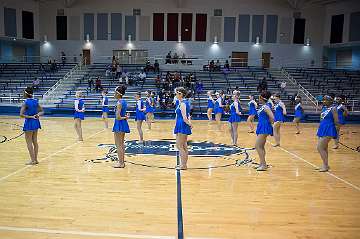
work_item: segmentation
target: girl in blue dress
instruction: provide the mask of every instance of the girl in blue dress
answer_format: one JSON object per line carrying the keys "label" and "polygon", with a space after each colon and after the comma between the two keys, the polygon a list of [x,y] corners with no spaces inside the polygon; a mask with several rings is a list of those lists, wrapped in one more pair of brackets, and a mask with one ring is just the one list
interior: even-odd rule
{"label": "girl in blue dress", "polygon": [[105,128],[108,128],[108,121],[109,107],[109,103],[107,95],[107,92],[108,94],[107,90],[103,90],[102,93],[102,118],[104,122],[105,126]]}
{"label": "girl in blue dress", "polygon": [[38,129],[41,129],[39,118],[44,113],[42,107],[39,105],[38,100],[33,98],[33,87],[27,87],[24,91],[24,96],[25,100],[21,108],[20,113],[20,117],[25,119],[23,129],[25,136],[26,142],[30,157],[30,161],[25,164],[30,165],[34,165],[38,164],[38,147],[39,149],[37,137],[38,133]]}
{"label": "girl in blue dress", "polygon": [[224,103],[223,99],[224,95],[223,91],[220,91],[220,94],[218,91],[216,94],[217,99],[216,100],[214,105],[214,109],[215,119],[217,123],[219,129],[221,129],[221,120],[222,114],[224,114]]}
{"label": "girl in blue dress", "polygon": [[295,104],[296,102],[295,109],[294,119],[293,122],[295,123],[296,129],[296,134],[300,134],[300,129],[299,125],[301,120],[304,116],[304,111],[302,107],[301,98],[300,96],[296,96],[295,99]]}
{"label": "girl in blue dress", "polygon": [[142,124],[143,122],[146,118],[145,114],[145,110],[146,110],[144,101],[141,98],[141,92],[139,92],[135,94],[136,106],[136,111],[135,120],[137,125],[137,129],[139,134],[140,141],[138,142],[141,144],[144,142],[143,137]]}
{"label": "girl in blue dress", "polygon": [[85,110],[84,101],[82,98],[82,93],[81,91],[77,91],[75,94],[74,107],[74,117],[75,125],[74,125],[78,138],[79,141],[83,141],[81,120],[84,120],[84,114]]}
{"label": "girl in blue dress", "polygon": [[257,115],[257,104],[255,100],[254,101],[254,96],[250,95],[249,94],[249,98],[250,100],[248,104],[249,111],[249,115],[247,119],[247,121],[249,125],[249,129],[248,133],[254,133],[254,124],[253,124],[255,116]]}
{"label": "girl in blue dress", "polygon": [[274,95],[274,100],[276,104],[274,107],[275,112],[274,117],[274,138],[276,143],[272,146],[276,147],[280,146],[280,132],[281,124],[285,121],[285,117],[287,113],[286,110],[285,104],[281,101],[279,93]]}
{"label": "girl in blue dress", "polygon": [[187,91],[182,87],[178,87],[176,90],[176,95],[179,102],[178,106],[175,111],[176,115],[176,122],[174,130],[174,134],[176,135],[176,145],[179,151],[179,155],[181,160],[180,165],[177,166],[182,170],[187,170],[188,152],[188,148],[187,141],[188,135],[191,135],[192,124],[190,118],[190,105],[184,101],[185,96],[187,95]]}
{"label": "girl in blue dress", "polygon": [[232,144],[235,146],[237,146],[238,133],[238,125],[241,120],[241,108],[239,100],[240,95],[240,91],[234,91],[233,94],[233,102],[230,106],[230,116],[228,122],[229,120],[230,126],[230,132],[232,140]]}
{"label": "girl in blue dress", "polygon": [[342,127],[343,126],[344,126],[346,122],[345,118],[348,114],[348,110],[345,105],[346,97],[342,95],[335,98],[336,105],[338,116],[338,124],[336,128],[337,130],[338,137],[335,139],[334,138],[335,143],[333,147],[333,149],[335,149],[339,148],[340,131]]}
{"label": "girl in blue dress", "polygon": [[152,96],[150,91],[146,91],[146,95],[147,97],[145,103],[146,111],[145,109],[146,116],[146,120],[148,127],[149,130],[151,130],[151,125],[154,119],[154,112],[155,102]]}
{"label": "girl in blue dress", "polygon": [[124,158],[125,152],[125,147],[124,143],[125,133],[130,133],[130,131],[129,126],[127,121],[130,115],[126,113],[127,109],[127,103],[123,98],[124,94],[125,96],[126,86],[124,85],[120,85],[115,89],[115,93],[114,97],[118,100],[117,102],[115,116],[115,120],[113,128],[115,142],[117,149],[118,160],[116,164],[115,163],[114,168],[124,168],[125,166],[125,162]]}
{"label": "girl in blue dress", "polygon": [[332,107],[333,99],[331,96],[325,95],[323,98],[323,103],[324,105],[320,117],[320,124],[317,133],[318,138],[319,136],[318,142],[317,149],[321,157],[323,162],[323,166],[319,170],[319,172],[327,172],[330,168],[328,162],[328,144],[332,138],[336,140],[337,136],[336,126],[338,123],[338,116],[336,107]]}
{"label": "girl in blue dress", "polygon": [[259,166],[257,167],[257,171],[266,171],[267,169],[267,165],[265,159],[265,153],[266,155],[265,146],[266,140],[268,135],[273,135],[273,129],[272,124],[274,120],[274,116],[270,108],[266,103],[270,98],[271,97],[271,93],[267,91],[263,91],[259,97],[259,101],[262,105],[258,110],[257,112],[258,116],[258,122],[256,132],[257,136],[255,146],[255,148],[259,156],[260,162]]}
{"label": "girl in blue dress", "polygon": [[207,112],[207,116],[209,121],[212,121],[212,113],[214,109],[214,105],[215,101],[213,98],[213,93],[212,91],[208,91],[207,93],[208,99]]}

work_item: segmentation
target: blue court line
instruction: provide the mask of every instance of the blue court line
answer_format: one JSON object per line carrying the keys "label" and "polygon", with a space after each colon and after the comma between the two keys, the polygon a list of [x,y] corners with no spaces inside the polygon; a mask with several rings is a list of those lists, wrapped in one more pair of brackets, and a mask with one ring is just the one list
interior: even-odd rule
{"label": "blue court line", "polygon": [[[176,169],[177,181],[177,213],[178,231],[178,239],[182,239],[184,238],[183,227],[183,221],[182,206],[181,187],[181,171],[180,169]],[[177,159],[177,164],[179,167],[180,163],[179,157],[179,153],[178,151],[176,155]]]}

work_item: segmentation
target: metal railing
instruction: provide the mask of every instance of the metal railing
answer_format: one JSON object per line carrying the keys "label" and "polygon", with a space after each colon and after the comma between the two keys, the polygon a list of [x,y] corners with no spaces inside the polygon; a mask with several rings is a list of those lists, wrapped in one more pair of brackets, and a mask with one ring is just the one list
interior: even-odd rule
{"label": "metal railing", "polygon": [[354,112],[360,112],[360,102],[359,100],[351,99],[353,100],[348,100],[347,103],[349,104],[347,104],[349,108],[349,111]]}
{"label": "metal railing", "polygon": [[298,87],[298,93],[300,93],[306,97],[315,107],[315,110],[318,111],[319,107],[319,103],[318,101],[310,92],[294,79],[294,77],[289,74],[283,67],[281,70],[282,75],[290,82]]}
{"label": "metal railing", "polygon": [[46,92],[43,96],[43,101],[47,103],[51,101],[52,100],[57,99],[58,94],[55,94],[58,92],[64,89],[64,87],[63,87],[73,76],[77,71],[82,70],[82,69],[86,62],[86,59],[84,58],[76,65],[62,78],[58,81],[49,89]]}

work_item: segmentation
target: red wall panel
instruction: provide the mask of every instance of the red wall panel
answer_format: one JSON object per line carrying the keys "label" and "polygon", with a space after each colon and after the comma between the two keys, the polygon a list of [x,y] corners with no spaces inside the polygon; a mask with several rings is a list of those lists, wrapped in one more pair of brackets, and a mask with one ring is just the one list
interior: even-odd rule
{"label": "red wall panel", "polygon": [[167,41],[177,41],[178,39],[178,13],[168,13],[167,16]]}
{"label": "red wall panel", "polygon": [[191,41],[192,39],[192,13],[182,13],[181,18],[181,40],[184,41]]}
{"label": "red wall panel", "polygon": [[154,13],[153,16],[153,40],[156,41],[164,41],[164,13]]}
{"label": "red wall panel", "polygon": [[207,14],[196,14],[196,35],[195,40],[198,41],[206,41],[207,22]]}

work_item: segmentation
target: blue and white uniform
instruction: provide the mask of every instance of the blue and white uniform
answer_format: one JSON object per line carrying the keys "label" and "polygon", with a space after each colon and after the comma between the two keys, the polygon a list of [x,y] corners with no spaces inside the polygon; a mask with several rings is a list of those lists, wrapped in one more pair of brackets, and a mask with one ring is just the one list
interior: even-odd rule
{"label": "blue and white uniform", "polygon": [[146,119],[145,114],[143,110],[145,108],[145,104],[140,98],[136,103],[136,110],[135,121],[142,121]]}
{"label": "blue and white uniform", "polygon": [[342,104],[341,104],[337,106],[338,120],[339,124],[344,125],[345,125],[346,122],[344,113],[345,111],[345,106]]}
{"label": "blue and white uniform", "polygon": [[323,107],[320,117],[320,124],[317,132],[317,136],[320,137],[328,137],[337,138],[338,135],[337,132],[335,125],[332,109],[334,108],[332,107]]}
{"label": "blue and white uniform", "polygon": [[102,112],[105,113],[109,113],[109,109],[108,98],[109,97],[105,96],[102,98]]}
{"label": "blue and white uniform", "polygon": [[304,117],[304,113],[301,103],[298,103],[295,107],[295,118],[303,119],[302,118]]}
{"label": "blue and white uniform", "polygon": [[74,102],[74,108],[75,112],[74,113],[74,117],[75,119],[78,118],[81,120],[84,120],[84,114],[85,116],[84,112],[78,112],[80,111],[84,109],[85,109],[84,104],[84,100],[80,98],[76,98]]}
{"label": "blue and white uniform", "polygon": [[275,108],[274,121],[277,122],[283,122],[285,121],[286,109],[285,104],[281,101],[280,101],[275,105],[274,110]]}
{"label": "blue and white uniform", "polygon": [[[33,116],[37,114],[38,112],[38,108],[39,104],[37,99],[31,98],[27,98],[24,103],[26,108],[24,115]],[[23,127],[23,131],[34,131],[40,129],[41,129],[41,127],[39,119],[25,118],[25,119]]]}
{"label": "blue and white uniform", "polygon": [[222,97],[220,97],[215,101],[214,108],[214,114],[219,114],[217,113],[224,114],[223,104],[223,100]]}
{"label": "blue and white uniform", "polygon": [[208,98],[208,103],[207,108],[210,109],[208,108],[213,109],[214,107],[214,102],[212,97],[210,95]]}
{"label": "blue and white uniform", "polygon": [[174,130],[174,134],[178,134],[179,133],[183,134],[190,135],[192,134],[190,126],[184,122],[184,121],[180,107],[181,107],[181,105],[185,104],[186,112],[186,116],[189,117],[190,115],[190,106],[188,102],[181,101],[175,111],[176,115],[176,122]]}
{"label": "blue and white uniform", "polygon": [[[130,133],[130,131],[128,123],[126,119],[119,120],[115,118],[115,120],[113,128],[113,132],[119,132]],[[121,117],[125,117],[126,115],[127,107],[127,103],[124,99],[120,99],[119,101],[118,99],[117,105],[121,105],[121,109],[120,114]],[[116,113],[117,115],[117,112]]]}
{"label": "blue and white uniform", "polygon": [[269,109],[270,110],[269,106],[266,104],[265,104],[257,111],[258,117],[258,122],[256,132],[257,135],[261,134],[272,135],[273,135],[273,128],[271,124],[269,116],[265,110],[265,109]]}
{"label": "blue and white uniform", "polygon": [[154,99],[152,97],[148,97],[146,100],[145,105],[146,105],[146,109],[145,113],[154,113]]}
{"label": "blue and white uniform", "polygon": [[249,110],[249,115],[257,115],[257,112],[256,107],[257,109],[257,104],[255,100],[251,100],[248,104]]}
{"label": "blue and white uniform", "polygon": [[240,122],[241,120],[241,116],[236,112],[236,108],[238,108],[238,111],[241,112],[241,107],[239,101],[234,101],[230,106],[230,116],[228,121],[231,123],[236,122]]}
{"label": "blue and white uniform", "polygon": [[272,112],[274,108],[274,104],[272,100],[270,99],[269,99],[266,104],[270,109]]}

